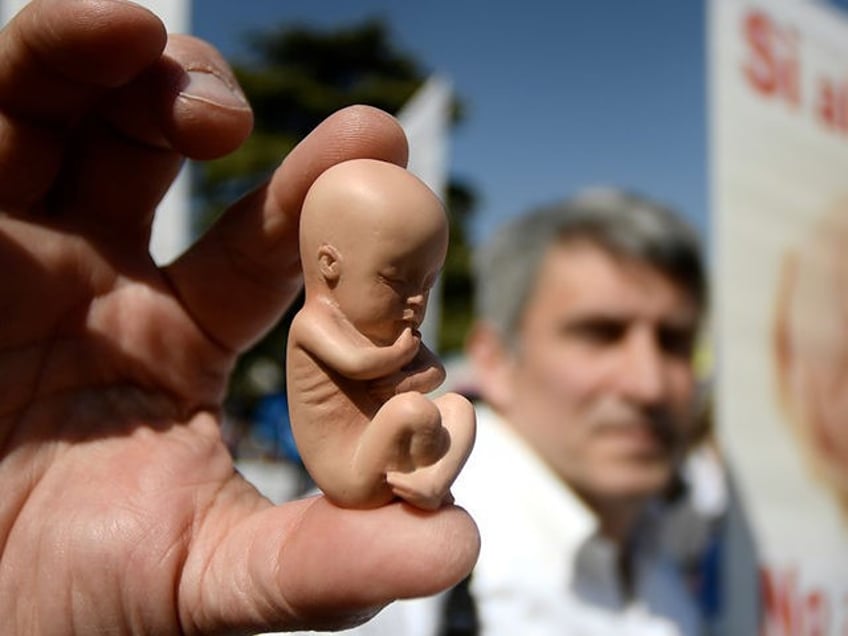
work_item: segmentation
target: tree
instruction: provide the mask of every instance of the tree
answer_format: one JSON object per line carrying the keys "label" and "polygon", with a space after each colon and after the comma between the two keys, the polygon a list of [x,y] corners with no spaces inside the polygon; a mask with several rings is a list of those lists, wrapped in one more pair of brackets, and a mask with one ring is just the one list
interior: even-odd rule
{"label": "tree", "polygon": [[[254,110],[255,128],[252,136],[239,151],[225,158],[199,165],[195,173],[201,209],[201,227],[209,223],[235,196],[248,190],[266,178],[284,156],[325,117],[342,107],[357,103],[369,104],[396,114],[429,75],[423,66],[410,55],[393,46],[386,24],[378,20],[368,20],[358,25],[325,31],[299,26],[274,29],[253,34],[247,39],[252,59],[247,63],[233,62],[234,70]],[[474,206],[474,193],[468,185],[452,179],[448,189],[447,205],[451,221],[451,244],[444,272],[440,348],[443,353],[460,348],[470,316],[469,253],[466,228]],[[228,407],[237,414],[250,412],[261,394],[278,388],[283,376],[284,357],[287,329],[297,305],[267,336],[242,358],[231,385]],[[454,126],[462,120],[462,104],[455,99],[452,116]]]}

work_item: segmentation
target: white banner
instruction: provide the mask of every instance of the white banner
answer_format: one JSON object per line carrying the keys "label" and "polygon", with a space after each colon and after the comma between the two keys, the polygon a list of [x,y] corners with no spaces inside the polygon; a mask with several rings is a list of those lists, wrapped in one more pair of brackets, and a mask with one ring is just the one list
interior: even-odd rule
{"label": "white banner", "polygon": [[[435,75],[429,78],[404,106],[398,116],[409,143],[409,153],[408,170],[426,183],[446,205],[449,164],[449,138],[452,97],[452,87],[446,78]],[[421,326],[422,339],[434,351],[438,351],[438,328],[441,309],[440,297],[441,283],[441,278],[431,290],[424,322]]]}
{"label": "white banner", "polygon": [[848,24],[839,13],[818,3],[793,1],[713,0],[710,6],[711,159],[714,230],[717,263],[718,427],[752,525],[762,574],[766,636],[848,635]]}
{"label": "white banner", "polygon": [[[188,32],[190,24],[190,0],[133,0],[138,4],[146,7],[158,15],[166,26],[169,32]],[[10,20],[30,0],[0,0],[0,17],[4,24]]]}

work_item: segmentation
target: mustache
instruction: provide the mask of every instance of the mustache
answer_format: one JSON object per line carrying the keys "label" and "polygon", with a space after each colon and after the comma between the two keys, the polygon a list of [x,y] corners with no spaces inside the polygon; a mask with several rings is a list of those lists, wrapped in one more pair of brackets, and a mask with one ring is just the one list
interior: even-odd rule
{"label": "mustache", "polygon": [[625,405],[606,406],[594,419],[596,429],[600,431],[607,430],[620,430],[635,429],[646,430],[654,436],[665,446],[669,448],[680,447],[684,445],[686,425],[669,410],[664,408],[640,409]]}

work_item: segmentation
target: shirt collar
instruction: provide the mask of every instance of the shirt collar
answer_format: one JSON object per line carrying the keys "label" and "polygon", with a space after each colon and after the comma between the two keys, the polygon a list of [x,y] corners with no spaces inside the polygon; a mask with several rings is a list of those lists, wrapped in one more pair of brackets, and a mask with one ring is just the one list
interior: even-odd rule
{"label": "shirt collar", "polygon": [[531,536],[537,547],[548,555],[559,554],[563,563],[574,563],[577,553],[589,542],[604,541],[599,534],[599,520],[592,510],[573,492],[562,481],[517,432],[500,416],[488,406],[477,405],[478,429],[477,440],[469,462],[457,481],[458,503],[463,504],[461,496],[465,486],[470,486],[475,492],[467,498],[470,505],[479,502],[478,508],[470,508],[471,515],[484,520],[496,510],[509,510],[511,525],[522,526],[521,530],[497,527],[495,522],[484,524],[489,534],[509,532],[510,536]]}

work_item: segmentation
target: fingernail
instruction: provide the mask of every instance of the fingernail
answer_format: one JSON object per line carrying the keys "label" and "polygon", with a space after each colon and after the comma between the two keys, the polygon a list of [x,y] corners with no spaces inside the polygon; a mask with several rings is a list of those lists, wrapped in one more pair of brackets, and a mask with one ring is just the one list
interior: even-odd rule
{"label": "fingernail", "polygon": [[203,70],[188,70],[180,92],[184,97],[209,102],[227,108],[243,109],[249,107],[247,100],[239,88],[227,82],[222,78],[212,72]]}

